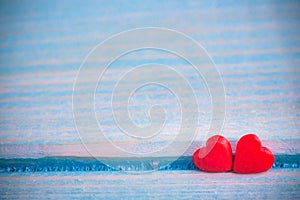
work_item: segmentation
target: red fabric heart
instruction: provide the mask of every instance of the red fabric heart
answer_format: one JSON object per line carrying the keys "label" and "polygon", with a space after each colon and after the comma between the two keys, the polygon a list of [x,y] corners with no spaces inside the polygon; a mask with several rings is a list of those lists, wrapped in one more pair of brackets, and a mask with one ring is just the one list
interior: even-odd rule
{"label": "red fabric heart", "polygon": [[209,138],[206,143],[206,146],[195,151],[193,155],[193,161],[196,167],[204,171],[209,172],[224,172],[232,170],[232,150],[231,145],[227,139],[222,136],[218,135],[216,135]]}
{"label": "red fabric heart", "polygon": [[234,172],[239,173],[257,173],[266,171],[271,168],[274,162],[274,156],[270,150],[265,147],[262,147],[262,145],[260,139],[254,134],[248,134],[244,136],[238,141],[236,148],[236,151],[234,163]]}

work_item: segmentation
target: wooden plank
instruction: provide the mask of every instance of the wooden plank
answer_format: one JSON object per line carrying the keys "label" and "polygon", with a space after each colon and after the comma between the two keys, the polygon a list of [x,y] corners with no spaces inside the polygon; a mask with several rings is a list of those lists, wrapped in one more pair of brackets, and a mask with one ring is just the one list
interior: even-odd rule
{"label": "wooden plank", "polygon": [[220,173],[214,174],[195,171],[167,171],[135,175],[133,174],[125,174],[121,172],[85,172],[81,173],[77,172],[39,173],[0,173],[0,177],[1,199],[13,199],[17,198],[28,199],[38,199],[42,196],[49,199],[60,198],[97,199],[101,198],[112,199],[119,198],[120,196],[124,199],[151,199],[155,198],[164,199],[238,199],[242,197],[253,199],[300,199],[300,178],[300,173],[299,169],[290,170],[274,169],[266,173],[250,175],[242,175],[231,173]]}
{"label": "wooden plank", "polygon": [[[4,144],[0,146],[0,151],[4,156],[5,154],[4,158],[28,158],[28,155],[30,155],[30,158],[39,158],[47,156],[66,156],[89,157],[93,157],[85,148],[82,144],[74,143],[69,143],[67,144],[41,144],[37,145],[27,144],[17,144],[19,145],[11,144]],[[275,154],[280,154],[295,155],[300,154],[300,148],[299,144],[300,142],[297,138],[293,140],[271,140],[263,141],[263,145],[267,146]],[[203,146],[205,142],[201,141],[196,141],[191,143],[191,144],[187,150],[182,156],[191,156],[195,150]],[[232,145],[233,152],[235,153],[235,149],[237,141],[235,139],[234,141],[230,141]],[[105,149],[105,144],[104,142],[102,148]],[[120,155],[119,157],[126,157],[126,153],[124,156]],[[160,144],[159,142],[155,145],[159,146]],[[97,148],[97,145],[94,146]]]}
{"label": "wooden plank", "polygon": [[[144,7],[143,3],[135,2],[136,10],[119,10],[109,3],[101,6],[87,6],[77,1],[70,9],[65,10],[66,3],[55,4],[45,1],[41,3],[31,3],[27,5],[2,3],[1,20],[2,25],[0,43],[1,52],[0,97],[0,137],[1,145],[0,157],[18,157],[69,156],[86,156],[90,154],[83,148],[73,120],[72,105],[72,96],[73,84],[81,63],[91,49],[111,35],[130,28],[150,25],[151,14],[144,9],[150,6],[158,7],[154,4]],[[167,1],[161,11],[154,9],[158,26],[176,29],[192,37],[205,47],[216,64],[224,83],[226,98],[226,117],[221,134],[236,142],[243,134],[251,132],[257,133],[275,153],[299,154],[299,87],[300,83],[299,74],[299,21],[298,2],[255,2],[241,3],[231,2],[227,4],[216,3],[191,3],[186,5],[176,2]],[[209,107],[209,95],[205,92],[203,80],[195,75],[189,68],[172,57],[156,52],[149,57],[139,54],[129,57],[130,63],[157,61],[169,62],[183,74],[190,78],[191,84],[199,93],[198,99],[202,108]],[[209,109],[203,109],[203,116],[195,143],[200,144],[204,142],[209,123],[211,113]],[[127,67],[109,70],[103,85],[108,88],[112,87],[113,83]],[[123,141],[125,149],[133,141],[113,131],[108,134],[114,140]],[[100,119],[106,119],[105,127],[111,130],[108,111],[100,114],[97,110]],[[109,107],[109,100],[101,100],[109,97],[100,93],[97,102]],[[171,100],[162,95],[156,102],[168,104]],[[81,17],[73,14],[78,6],[83,9]],[[161,136],[157,141],[164,142],[170,140],[169,136]],[[122,23],[123,18],[134,18],[134,22]],[[108,7],[116,13],[111,17],[106,11]],[[176,131],[170,128],[166,132],[173,137]],[[183,23],[175,23],[177,16],[182,16]],[[145,113],[151,102],[144,101]],[[170,113],[176,116],[176,106],[171,108]],[[178,127],[174,121],[169,127]],[[144,95],[154,94],[151,90]],[[143,116],[144,124],[148,121]],[[53,8],[51,13],[47,8]],[[104,140],[103,145],[108,143]]]}

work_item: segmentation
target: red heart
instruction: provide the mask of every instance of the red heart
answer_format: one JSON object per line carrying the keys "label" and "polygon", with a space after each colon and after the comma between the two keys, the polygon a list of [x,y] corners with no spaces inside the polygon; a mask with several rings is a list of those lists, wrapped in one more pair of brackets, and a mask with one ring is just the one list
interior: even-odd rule
{"label": "red heart", "polygon": [[222,136],[218,135],[216,135],[209,138],[206,143],[206,146],[195,151],[193,155],[193,161],[196,167],[204,171],[209,172],[224,172],[232,170],[232,150],[231,145],[227,139]]}
{"label": "red heart", "polygon": [[260,139],[254,134],[247,134],[240,139],[237,144],[235,157],[234,164],[234,172],[239,173],[257,173],[266,171],[271,168],[274,162],[274,156],[270,150],[265,147],[262,147],[262,145]]}

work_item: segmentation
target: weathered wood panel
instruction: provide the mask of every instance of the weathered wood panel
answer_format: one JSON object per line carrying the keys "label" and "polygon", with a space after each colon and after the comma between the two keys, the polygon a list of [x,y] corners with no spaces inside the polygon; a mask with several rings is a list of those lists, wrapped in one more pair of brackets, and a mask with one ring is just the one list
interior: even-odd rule
{"label": "weathered wood panel", "polygon": [[[282,2],[278,1],[255,1],[240,3],[233,2],[221,3],[217,2],[203,3],[192,2],[184,3],[168,1],[160,5],[155,2],[112,2],[108,3],[96,2],[90,4],[78,1],[72,3],[47,1],[35,2],[16,2],[12,3],[4,1],[1,5],[1,26],[0,51],[1,68],[0,81],[1,85],[0,96],[1,117],[0,122],[1,157],[38,157],[56,155],[71,155],[84,156],[88,154],[82,145],[74,123],[72,109],[72,92],[76,74],[84,58],[94,46],[113,34],[136,27],[154,26],[175,29],[189,35],[204,46],[216,64],[224,83],[226,99],[226,117],[222,134],[235,142],[243,133],[256,132],[263,140],[267,140],[270,147],[275,153],[299,153],[299,131],[299,86],[300,81],[299,60],[300,46],[299,2],[295,1]],[[182,74],[192,77],[190,80],[193,87],[199,91],[198,100],[203,107],[209,107],[209,95],[205,93],[203,81],[185,66],[178,66],[179,61],[156,52],[150,59],[140,54],[129,57],[130,64],[153,61],[167,63],[179,69]],[[204,116],[200,125],[196,142],[203,139],[209,123],[210,110],[203,110]],[[112,87],[112,81],[118,79],[122,70],[117,68],[112,68],[103,84],[107,88]],[[115,140],[123,140],[125,146],[131,143],[130,139],[124,138],[113,131],[109,136]],[[156,103],[173,102],[162,95]],[[168,140],[171,138],[163,135],[158,141]],[[106,118],[106,113],[101,113],[99,119]],[[96,102],[105,103],[103,96]],[[154,94],[149,89],[144,95]],[[167,129],[172,136],[174,129]],[[172,127],[178,127],[174,121]],[[170,112],[176,113],[173,107]],[[110,121],[106,120],[109,129]],[[149,123],[146,118],[143,123]],[[103,145],[108,143],[104,140]]]}
{"label": "weathered wood panel", "polygon": [[120,172],[85,172],[81,173],[77,172],[73,172],[47,173],[18,173],[0,174],[0,186],[3,198],[12,199],[16,198],[29,199],[39,199],[42,197],[46,197],[50,199],[63,198],[74,198],[82,199],[86,198],[93,199],[117,199],[121,197],[123,199],[212,199],[238,199],[242,198],[251,199],[300,199],[299,169],[289,170],[282,170],[276,169],[266,173],[250,175],[241,175],[230,173],[220,173],[214,174],[195,171],[168,171],[137,175],[127,174]]}
{"label": "weathered wood panel", "polygon": [[[76,130],[72,109],[72,99],[73,85],[80,66],[87,54],[98,44],[114,34],[130,29],[144,27],[160,27],[172,29],[185,33],[203,45],[215,63],[224,83],[226,104],[226,116],[221,134],[227,137],[234,144],[245,133],[257,133],[266,145],[276,154],[300,154],[300,114],[300,22],[299,1],[228,1],[224,2],[212,1],[205,2],[191,1],[87,1],[37,1],[0,1],[0,158],[37,158],[47,156],[90,156],[89,152],[85,149]],[[115,172],[74,172],[0,173],[0,197],[10,199],[17,198],[36,199],[41,197],[56,198],[116,198],[121,197],[131,199],[141,198],[146,199],[160,198],[185,199],[245,198],[272,199],[299,199],[299,169],[273,169],[267,173],[251,175],[239,175],[231,173],[219,174],[208,174],[197,171],[162,171],[150,174],[132,175]],[[171,56],[160,52],[137,52],[121,62],[119,67],[114,65],[107,73],[101,85],[105,88],[112,88],[114,83],[130,66],[150,62],[156,62],[173,66],[186,76],[197,93],[197,98],[202,108],[198,136],[184,155],[190,156],[196,148],[203,144],[210,119],[210,97],[205,88],[205,83],[185,64]],[[171,118],[167,134],[160,136],[151,148],[161,148],[161,143],[166,142],[173,138],[177,127],[176,119],[177,109],[173,98],[164,91],[151,89],[141,92],[150,99],[141,96],[135,99],[140,107],[146,107],[154,103],[165,105],[169,109]],[[133,141],[112,130],[108,135],[111,140],[121,142],[124,148],[131,146]],[[109,106],[109,89],[100,92],[95,101],[97,105]],[[110,129],[112,124],[105,106],[104,111],[96,108],[98,119],[104,119],[106,128]],[[105,148],[108,141],[104,140],[101,147],[109,157],[110,149]],[[149,123],[149,119],[143,115],[137,123],[144,124]],[[117,44],[106,51],[118,48]],[[151,99],[153,93],[159,94]],[[298,156],[295,162],[299,164]]]}

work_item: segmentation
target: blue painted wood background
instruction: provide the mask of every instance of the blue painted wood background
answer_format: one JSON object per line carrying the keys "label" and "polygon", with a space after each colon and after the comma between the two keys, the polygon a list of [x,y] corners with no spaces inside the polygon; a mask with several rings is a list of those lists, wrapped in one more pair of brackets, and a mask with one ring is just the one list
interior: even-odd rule
{"label": "blue painted wood background", "polygon": [[[300,1],[294,1],[212,1],[206,2],[188,1],[44,1],[0,1],[0,158],[38,158],[46,156],[90,156],[82,144],[74,123],[72,108],[72,91],[76,75],[84,58],[98,44],[114,34],[131,29],[145,27],[161,27],[177,30],[193,38],[205,48],[215,63],[224,82],[226,103],[226,116],[223,129],[221,133],[234,143],[245,133],[257,133],[266,145],[276,154],[300,154],[299,116],[300,104]],[[116,190],[128,198],[172,198],[225,198],[235,194],[266,198],[299,198],[299,169],[273,170],[265,174],[245,176],[231,174],[204,174],[196,171],[186,172],[157,172],[156,174],[139,176],[114,173],[88,174],[65,173],[50,174],[35,174],[31,173],[17,174],[2,173],[0,179],[1,197],[11,198],[15,197],[36,198],[47,193],[49,198],[61,197],[71,195],[78,198],[88,197],[117,197]],[[199,129],[198,136],[186,155],[190,155],[202,144],[201,135],[208,124],[203,124]],[[108,74],[107,87],[111,87],[111,80],[117,79],[123,68],[117,68]],[[163,56],[157,53],[151,59],[155,61],[176,64],[173,58]],[[202,79],[194,81],[191,77],[192,86],[204,92]],[[209,99],[206,93],[198,97],[205,107]],[[113,140],[121,139],[126,144],[131,142],[111,132]],[[141,55],[129,59],[129,64],[136,64]],[[189,71],[185,67],[180,65],[180,70],[189,75]],[[62,190],[59,183],[63,180],[68,185]],[[161,137],[160,141],[169,140],[169,137]],[[270,192],[261,188],[270,188]],[[100,99],[99,104],[106,100]],[[145,62],[150,60],[145,56]],[[145,94],[152,94],[151,90]]]}

